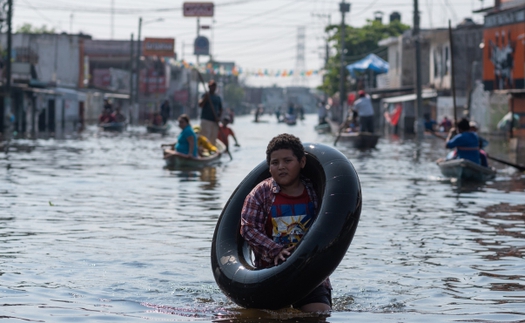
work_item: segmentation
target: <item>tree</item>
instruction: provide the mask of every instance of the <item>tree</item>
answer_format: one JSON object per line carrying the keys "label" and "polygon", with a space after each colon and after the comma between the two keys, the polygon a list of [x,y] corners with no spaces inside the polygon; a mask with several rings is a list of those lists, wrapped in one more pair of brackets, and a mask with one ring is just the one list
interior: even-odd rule
{"label": "tree", "polygon": [[48,29],[46,25],[42,25],[41,27],[36,27],[29,23],[24,23],[23,25],[18,27],[16,31],[16,33],[20,33],[41,34],[50,34],[55,33],[55,29],[54,28]]}
{"label": "tree", "polygon": [[[378,42],[382,39],[401,35],[405,31],[411,28],[410,27],[396,20],[388,24],[384,24],[379,21],[373,20],[368,20],[365,26],[358,28],[350,26],[346,26],[345,31],[345,66],[363,58],[370,53],[374,53],[386,60],[388,59],[387,55],[387,51],[379,47]],[[336,50],[336,54],[330,57],[327,64],[325,77],[322,85],[318,88],[329,95],[332,95],[339,91],[340,69],[340,50],[341,46],[340,37],[340,25],[331,25],[326,28],[326,32],[331,32],[331,36],[329,39],[333,48]]]}

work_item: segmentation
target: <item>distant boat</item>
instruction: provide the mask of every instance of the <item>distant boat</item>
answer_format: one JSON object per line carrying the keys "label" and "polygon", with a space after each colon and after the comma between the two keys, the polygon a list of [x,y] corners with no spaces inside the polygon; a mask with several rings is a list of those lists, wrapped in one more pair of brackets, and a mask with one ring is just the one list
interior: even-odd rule
{"label": "distant boat", "polygon": [[181,155],[172,149],[164,149],[164,158],[167,168],[198,168],[211,165],[216,163],[220,161],[221,156],[226,152],[226,147],[224,143],[217,139],[215,147],[216,146],[219,152],[206,157],[202,157],[190,158]]}
{"label": "distant boat", "polygon": [[171,126],[168,124],[164,124],[166,125],[147,125],[147,132],[150,133],[155,133],[166,134],[169,130]]}
{"label": "distant boat", "polygon": [[368,149],[375,148],[378,142],[380,135],[374,133],[366,132],[347,132],[345,128],[340,133],[340,129],[339,125],[332,121],[330,121],[330,125],[332,130],[333,135],[337,137],[339,142],[346,142],[351,144],[354,148],[359,149]]}
{"label": "distant boat", "polygon": [[297,116],[293,114],[286,114],[284,118],[284,122],[289,125],[296,125],[297,121]]}
{"label": "distant boat", "polygon": [[342,132],[339,136],[339,142],[348,142],[352,144],[354,148],[360,149],[364,149],[375,148],[378,142],[380,136],[379,135],[367,132]]}
{"label": "distant boat", "polygon": [[319,133],[327,133],[331,132],[331,128],[329,124],[327,123],[323,123],[315,126],[314,129]]}
{"label": "distant boat", "polygon": [[437,161],[437,163],[443,175],[447,177],[454,178],[465,181],[484,181],[489,180],[495,178],[496,174],[495,168],[491,167],[485,167],[468,160],[464,159],[453,159],[447,160],[441,159]]}
{"label": "distant boat", "polygon": [[121,132],[125,130],[127,126],[127,123],[125,122],[112,122],[108,123],[100,123],[99,126],[102,130],[106,131]]}

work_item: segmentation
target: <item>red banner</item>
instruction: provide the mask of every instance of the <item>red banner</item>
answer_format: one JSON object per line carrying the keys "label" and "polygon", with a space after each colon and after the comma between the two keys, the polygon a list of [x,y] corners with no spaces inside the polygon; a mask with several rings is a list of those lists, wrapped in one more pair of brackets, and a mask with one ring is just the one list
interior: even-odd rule
{"label": "red banner", "polygon": [[189,94],[187,90],[180,90],[174,92],[174,100],[178,102],[185,103],[187,103],[189,99]]}
{"label": "red banner", "polygon": [[147,70],[141,70],[140,75],[140,92],[145,94],[152,93],[166,93],[166,79],[164,75],[157,75],[160,74],[153,69],[149,69]]}

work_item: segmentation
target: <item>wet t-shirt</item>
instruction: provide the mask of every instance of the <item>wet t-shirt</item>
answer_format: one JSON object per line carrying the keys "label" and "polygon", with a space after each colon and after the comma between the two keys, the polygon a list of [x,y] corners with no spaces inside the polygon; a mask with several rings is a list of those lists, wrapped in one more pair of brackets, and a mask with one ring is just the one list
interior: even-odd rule
{"label": "wet t-shirt", "polygon": [[309,198],[306,188],[300,196],[289,196],[281,192],[276,194],[274,202],[271,208],[271,213],[268,219],[266,231],[268,235],[275,242],[287,247],[296,245],[303,237],[312,223],[314,216],[314,204]]}

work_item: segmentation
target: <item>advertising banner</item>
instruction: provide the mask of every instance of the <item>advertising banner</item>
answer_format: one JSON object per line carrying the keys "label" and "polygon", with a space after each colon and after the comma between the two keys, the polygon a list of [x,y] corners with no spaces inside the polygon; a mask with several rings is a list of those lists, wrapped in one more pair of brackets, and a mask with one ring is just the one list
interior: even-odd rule
{"label": "advertising banner", "polygon": [[140,72],[140,92],[146,94],[160,94],[165,93],[167,88],[166,79],[165,75],[160,73],[153,68],[146,69],[142,69]]}
{"label": "advertising banner", "polygon": [[178,102],[185,104],[187,103],[189,99],[189,95],[188,90],[182,89],[184,90],[179,90],[174,92],[174,99],[177,103]]}
{"label": "advertising banner", "polygon": [[184,17],[213,17],[214,13],[214,6],[213,2],[185,2],[183,5],[183,13]]}
{"label": "advertising banner", "polygon": [[525,20],[523,22],[489,28],[485,28],[484,35],[483,72],[483,82],[487,91],[506,89],[523,89],[525,85]]}
{"label": "advertising banner", "polygon": [[144,56],[174,57],[175,48],[175,38],[145,38],[142,45],[142,52]]}

